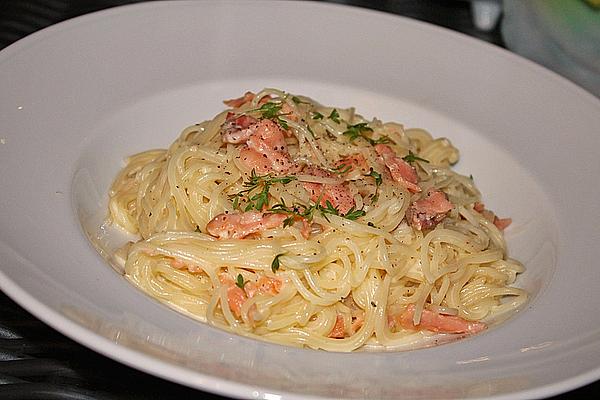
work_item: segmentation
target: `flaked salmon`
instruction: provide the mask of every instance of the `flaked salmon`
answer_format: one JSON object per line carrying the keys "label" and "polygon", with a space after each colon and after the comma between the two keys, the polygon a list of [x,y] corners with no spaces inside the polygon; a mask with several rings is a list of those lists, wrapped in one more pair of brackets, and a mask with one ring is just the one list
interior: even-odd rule
{"label": "flaked salmon", "polygon": [[[311,199],[314,203],[318,201],[321,206],[326,207],[328,202],[343,215],[355,206],[355,202],[353,197],[347,184],[343,183],[339,184],[330,184],[310,182],[304,182],[303,186],[309,193]],[[329,172],[318,167],[314,167],[310,166],[305,168],[303,171],[304,174],[320,177],[335,178],[335,176]]]}
{"label": "flaked salmon", "polygon": [[427,330],[440,333],[469,334],[474,334],[483,331],[486,327],[485,323],[474,321],[469,321],[461,317],[441,314],[425,309],[422,311],[420,321],[418,325],[414,325],[413,321],[415,310],[415,304],[409,304],[405,311],[398,315],[394,316],[388,317],[388,322],[393,326],[401,326],[402,328],[414,330]]}
{"label": "flaked salmon", "polygon": [[443,192],[436,190],[430,190],[426,196],[410,205],[406,213],[407,222],[414,228],[418,230],[429,229],[433,228],[446,217],[447,213],[454,207],[448,200]]}
{"label": "flaked salmon", "polygon": [[384,144],[378,144],[374,146],[377,153],[389,171],[392,177],[395,181],[400,183],[413,193],[416,193],[422,191],[418,184],[418,176],[415,168],[401,158],[396,155],[392,148]]}
{"label": "flaked salmon", "polygon": [[256,129],[255,125],[259,122],[256,118],[246,115],[237,115],[231,112],[227,114],[226,119],[221,128],[221,135],[223,143],[229,143],[236,144],[245,143]]}
{"label": "flaked salmon", "polygon": [[[281,279],[264,276],[260,277],[257,282],[251,281],[244,282],[244,284],[239,286],[233,281],[229,275],[225,273],[221,273],[219,276],[219,280],[221,284],[227,287],[227,297],[228,305],[233,314],[238,318],[240,318],[243,305],[249,299],[257,295],[265,295],[265,294],[273,296],[279,293],[283,284]],[[256,307],[252,306],[249,310],[249,316],[252,321],[253,315],[256,311]],[[239,287],[243,285],[243,289]]]}
{"label": "flaked salmon", "polygon": [[206,229],[210,235],[222,239],[241,239],[246,237],[251,234],[274,228],[281,226],[286,218],[283,214],[266,213],[255,211],[249,211],[240,213],[223,213],[216,216],[207,224]]}
{"label": "flaked salmon", "polygon": [[330,338],[344,338],[345,336],[345,329],[343,316],[339,314],[337,314],[336,321],[333,327],[328,336]]}
{"label": "flaked salmon", "polygon": [[296,164],[292,162],[291,157],[288,151],[283,130],[274,122],[268,119],[264,119],[254,125],[253,131],[246,140],[246,144],[240,151],[241,160],[249,169],[253,169],[260,174],[272,172],[281,173],[296,169]]}
{"label": "flaked salmon", "polygon": [[224,100],[223,103],[228,106],[234,108],[238,108],[247,103],[252,101],[254,99],[255,95],[252,91],[247,91],[244,95],[238,98],[231,99],[227,100]]}
{"label": "flaked salmon", "polygon": [[508,227],[512,222],[512,218],[498,218],[495,213],[490,210],[486,209],[484,204],[480,202],[476,202],[474,205],[474,210],[482,214],[484,218],[493,223],[498,229],[502,231]]}
{"label": "flaked salmon", "polygon": [[356,153],[344,157],[338,161],[334,165],[339,173],[345,174],[357,170],[364,174],[368,173],[370,171],[370,167],[365,158],[361,153]]}

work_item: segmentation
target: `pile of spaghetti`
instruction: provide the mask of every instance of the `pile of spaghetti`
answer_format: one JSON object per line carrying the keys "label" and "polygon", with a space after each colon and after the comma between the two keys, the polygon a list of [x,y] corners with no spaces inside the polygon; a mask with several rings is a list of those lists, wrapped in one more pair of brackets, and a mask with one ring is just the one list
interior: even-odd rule
{"label": "pile of spaghetti", "polygon": [[518,308],[528,297],[523,290],[510,286],[524,269],[521,264],[508,258],[502,230],[511,222],[485,209],[472,178],[456,173],[449,167],[458,161],[458,152],[446,138],[435,139],[423,129],[406,129],[398,123],[364,119],[351,108],[343,109],[322,106],[309,98],[273,89],[267,89],[224,102],[229,108],[211,120],[186,128],[168,150],[151,150],[130,157],[110,189],[109,213],[113,223],[141,238],[121,249],[126,278],[146,293],[192,317],[238,334],[282,344],[337,351],[406,349],[432,345],[445,338],[455,338],[480,332],[494,319]]}

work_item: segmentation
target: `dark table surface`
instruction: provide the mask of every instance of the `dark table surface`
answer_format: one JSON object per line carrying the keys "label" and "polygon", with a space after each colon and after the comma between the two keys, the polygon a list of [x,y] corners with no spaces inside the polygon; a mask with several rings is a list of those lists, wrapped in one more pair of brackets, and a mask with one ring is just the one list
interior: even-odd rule
{"label": "dark table surface", "polygon": [[[82,346],[47,326],[0,292],[0,399],[68,399],[72,400],[137,399],[172,399],[191,398],[224,399],[224,397],[202,392],[160,379],[115,362]],[[111,7],[139,2],[139,0],[0,0],[0,49],[42,28],[73,17]],[[458,31],[501,47],[505,46],[498,27],[488,32],[479,31],[473,24],[469,2],[454,0],[333,0],[333,2],[374,9],[422,20]],[[600,390],[600,381],[551,399],[590,398]]]}

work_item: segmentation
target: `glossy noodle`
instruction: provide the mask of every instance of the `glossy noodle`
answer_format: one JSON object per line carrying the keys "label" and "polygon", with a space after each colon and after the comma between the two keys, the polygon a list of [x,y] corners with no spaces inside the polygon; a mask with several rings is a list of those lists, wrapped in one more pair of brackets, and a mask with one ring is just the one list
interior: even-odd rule
{"label": "glossy noodle", "polygon": [[365,119],[353,110],[322,106],[309,98],[269,88],[225,102],[230,107],[212,119],[186,128],[168,150],[152,150],[131,156],[110,189],[109,213],[112,222],[140,238],[122,249],[125,275],[132,283],[151,296],[196,319],[237,334],[287,345],[334,351],[413,349],[481,332],[492,322],[518,309],[527,300],[527,293],[512,286],[524,267],[508,257],[503,231],[511,222],[486,209],[472,178],[455,173],[450,166],[458,161],[459,151],[445,138],[434,138],[424,129],[407,129],[397,123]]}

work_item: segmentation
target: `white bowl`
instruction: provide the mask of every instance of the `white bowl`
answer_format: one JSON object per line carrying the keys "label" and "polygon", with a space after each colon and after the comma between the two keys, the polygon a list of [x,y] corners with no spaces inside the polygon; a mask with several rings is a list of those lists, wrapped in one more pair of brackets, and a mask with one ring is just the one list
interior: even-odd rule
{"label": "white bowl", "polygon": [[[177,2],[122,7],[70,20],[30,36],[0,52],[0,186],[2,193],[0,248],[2,290],[39,318],[88,347],[131,366],[186,385],[230,396],[271,399],[340,398],[524,398],[554,395],[600,378],[600,301],[599,190],[600,102],[588,93],[543,68],[500,49],[459,34],[408,19],[360,9],[313,3],[245,1]],[[511,253],[528,267],[518,283],[532,294],[528,306],[511,319],[481,335],[433,348],[407,352],[342,354],[289,348],[235,336],[184,317],[142,294],[111,268],[102,257],[114,244],[108,239],[90,243],[85,235],[96,235],[99,218],[104,217],[107,188],[126,155],[152,147],[166,147],[186,125],[210,118],[223,107],[219,101],[270,85],[343,107],[354,106],[365,116],[398,121],[450,138],[461,150],[460,171],[473,175],[489,207],[515,221],[507,233]]]}

